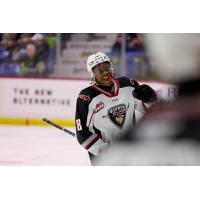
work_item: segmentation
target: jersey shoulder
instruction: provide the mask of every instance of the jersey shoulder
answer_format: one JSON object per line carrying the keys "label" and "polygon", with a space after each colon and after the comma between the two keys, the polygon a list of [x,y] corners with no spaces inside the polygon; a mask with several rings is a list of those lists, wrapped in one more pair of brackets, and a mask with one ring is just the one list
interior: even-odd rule
{"label": "jersey shoulder", "polygon": [[99,95],[99,93],[92,89],[90,85],[89,87],[85,88],[84,89],[80,91],[78,98],[83,100],[86,101],[90,101],[95,97]]}
{"label": "jersey shoulder", "polygon": [[121,88],[122,87],[132,86],[130,79],[127,77],[119,77],[121,78],[117,78],[117,79]]}
{"label": "jersey shoulder", "polygon": [[134,87],[139,84],[138,83],[136,80],[128,78],[129,77],[121,77],[116,79],[119,81],[120,88],[131,86],[132,87]]}

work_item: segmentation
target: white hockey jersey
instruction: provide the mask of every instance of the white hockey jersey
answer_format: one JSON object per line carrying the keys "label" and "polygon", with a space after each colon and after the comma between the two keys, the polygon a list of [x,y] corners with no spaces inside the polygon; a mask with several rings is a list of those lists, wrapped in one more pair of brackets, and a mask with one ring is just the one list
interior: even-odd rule
{"label": "white hockey jersey", "polygon": [[82,90],[79,95],[77,100],[76,113],[76,132],[77,138],[80,144],[91,153],[94,155],[99,155],[99,152],[105,148],[114,139],[125,134],[132,129],[135,122],[135,110],[145,113],[146,108],[145,104],[141,101],[133,97],[132,92],[134,89],[134,84],[139,84],[135,81],[136,80],[132,81],[126,77],[122,77],[114,80],[114,86],[103,86],[93,85]]}

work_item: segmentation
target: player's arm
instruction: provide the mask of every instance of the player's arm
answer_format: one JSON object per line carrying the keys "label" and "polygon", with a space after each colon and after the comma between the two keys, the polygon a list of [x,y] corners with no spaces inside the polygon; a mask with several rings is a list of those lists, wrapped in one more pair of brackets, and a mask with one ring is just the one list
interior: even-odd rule
{"label": "player's arm", "polygon": [[132,93],[134,97],[138,100],[142,101],[143,102],[136,101],[136,109],[143,113],[147,111],[150,106],[156,101],[157,101],[157,95],[153,88],[148,85],[144,84],[139,85],[139,83],[135,80],[130,80],[131,84],[134,88],[133,92]]}
{"label": "player's arm", "polygon": [[157,99],[157,95],[153,88],[148,85],[144,84],[140,85],[139,84],[138,82],[134,80],[132,84],[134,88],[133,92],[133,96],[138,99],[144,102],[145,103],[151,103],[156,101]]}
{"label": "player's arm", "polygon": [[80,94],[77,100],[76,111],[76,117],[75,115],[76,121],[76,133],[78,142],[88,151],[94,155],[99,155],[100,151],[104,149],[107,145],[107,143],[104,143],[102,139],[101,140],[101,135],[98,134],[94,132],[91,132],[88,127],[87,122],[88,121],[92,120],[92,117],[93,113],[90,113],[89,110],[90,99],[89,95],[86,95]]}

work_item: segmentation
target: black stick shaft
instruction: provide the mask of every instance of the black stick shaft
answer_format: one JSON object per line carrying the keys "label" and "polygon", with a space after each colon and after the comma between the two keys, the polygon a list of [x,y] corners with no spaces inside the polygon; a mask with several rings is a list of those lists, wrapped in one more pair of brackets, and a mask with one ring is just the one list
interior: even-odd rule
{"label": "black stick shaft", "polygon": [[74,137],[75,137],[75,133],[72,132],[60,126],[49,120],[45,118],[42,118],[43,121],[61,130],[69,134]]}

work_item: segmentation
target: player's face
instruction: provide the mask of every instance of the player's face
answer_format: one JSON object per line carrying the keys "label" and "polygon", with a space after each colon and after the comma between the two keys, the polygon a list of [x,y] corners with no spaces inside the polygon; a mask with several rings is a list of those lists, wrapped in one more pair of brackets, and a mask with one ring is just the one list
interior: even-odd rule
{"label": "player's face", "polygon": [[111,86],[112,84],[112,72],[110,64],[107,62],[103,62],[105,63],[102,63],[98,65],[93,68],[93,74],[94,72],[96,82],[97,82],[102,85],[107,86]]}

